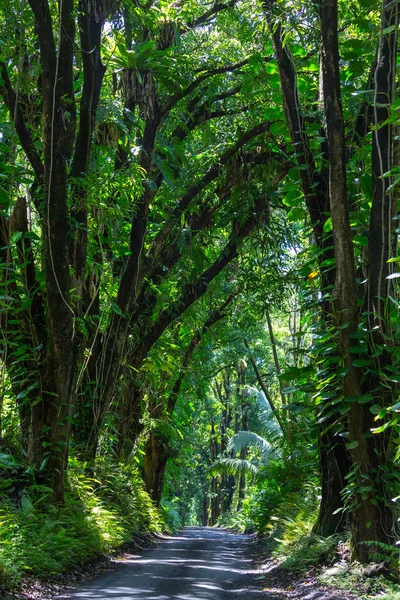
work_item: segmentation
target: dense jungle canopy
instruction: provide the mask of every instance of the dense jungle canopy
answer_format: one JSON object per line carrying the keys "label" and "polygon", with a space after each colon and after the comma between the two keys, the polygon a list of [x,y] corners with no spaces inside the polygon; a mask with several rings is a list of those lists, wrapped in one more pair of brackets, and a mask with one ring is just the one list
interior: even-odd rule
{"label": "dense jungle canopy", "polygon": [[126,485],[142,485],[170,522],[212,524],[231,518],[244,527],[266,531],[275,508],[298,492],[311,507],[309,526],[322,539],[350,529],[353,556],[363,562],[380,559],[399,561],[399,427],[400,337],[398,250],[400,163],[400,105],[397,62],[398,0],[317,0],[306,3],[295,0],[234,0],[210,2],[203,0],[3,0],[0,9],[0,242],[1,284],[0,497],[8,512],[63,505],[74,481],[98,470],[124,469]]}

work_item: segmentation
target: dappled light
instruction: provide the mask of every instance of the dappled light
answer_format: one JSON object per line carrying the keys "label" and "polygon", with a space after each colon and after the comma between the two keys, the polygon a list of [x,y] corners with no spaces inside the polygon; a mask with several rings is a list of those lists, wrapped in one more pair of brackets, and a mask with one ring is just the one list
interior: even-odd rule
{"label": "dappled light", "polygon": [[60,599],[104,600],[108,599],[123,600],[137,599],[144,600],[224,600],[268,598],[272,599],[276,596],[263,593],[255,578],[258,573],[247,554],[251,538],[209,528],[185,528],[181,534],[163,542],[157,549],[147,552],[142,556],[131,556],[126,558],[123,565],[95,582],[69,595],[62,595]]}

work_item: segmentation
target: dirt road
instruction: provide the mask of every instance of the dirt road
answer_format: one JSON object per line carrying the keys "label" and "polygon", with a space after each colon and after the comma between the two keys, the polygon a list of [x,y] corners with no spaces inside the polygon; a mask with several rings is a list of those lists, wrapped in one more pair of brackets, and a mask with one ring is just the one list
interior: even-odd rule
{"label": "dirt road", "polygon": [[179,535],[165,540],[155,548],[144,552],[141,556],[129,556],[117,569],[70,593],[58,596],[58,600],[112,600],[277,600],[281,597],[262,590],[262,582],[257,579],[257,572],[252,569],[249,548],[251,541],[249,536],[232,534],[226,531],[209,528],[185,528]]}

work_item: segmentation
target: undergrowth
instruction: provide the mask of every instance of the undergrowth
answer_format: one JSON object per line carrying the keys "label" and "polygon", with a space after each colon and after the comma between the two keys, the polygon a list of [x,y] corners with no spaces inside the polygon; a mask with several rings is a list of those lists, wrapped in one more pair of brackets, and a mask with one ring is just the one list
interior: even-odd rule
{"label": "undergrowth", "polygon": [[46,577],[64,572],[70,567],[79,565],[101,553],[106,553],[114,550],[134,537],[144,533],[160,531],[163,526],[160,514],[154,507],[144,488],[138,472],[132,467],[124,467],[106,462],[99,462],[90,473],[75,459],[71,459],[68,474],[68,488],[64,506],[52,506],[46,502],[47,492],[43,486],[32,485],[24,487],[17,501],[10,499],[10,493],[1,498],[0,511],[0,585],[7,587],[18,585],[25,574],[37,577]]}
{"label": "undergrowth", "polygon": [[400,586],[384,576],[366,577],[365,566],[350,561],[350,533],[343,533],[325,538],[314,534],[312,530],[318,514],[320,489],[316,480],[296,477],[287,472],[283,475],[283,467],[274,464],[269,470],[268,475],[244,502],[240,511],[229,514],[220,519],[219,525],[231,527],[240,532],[256,530],[264,546],[265,553],[279,569],[302,576],[309,574],[317,577],[320,584],[351,593],[361,600],[400,600]]}

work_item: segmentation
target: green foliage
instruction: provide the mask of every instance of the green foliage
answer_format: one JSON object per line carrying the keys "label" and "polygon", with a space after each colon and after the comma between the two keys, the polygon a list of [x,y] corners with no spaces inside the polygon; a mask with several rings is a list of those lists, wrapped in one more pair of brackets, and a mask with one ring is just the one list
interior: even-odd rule
{"label": "green foliage", "polygon": [[171,501],[165,500],[162,501],[161,505],[163,521],[165,526],[165,530],[169,533],[174,533],[178,531],[184,524],[182,522],[181,505],[180,507],[181,502],[179,498],[173,498]]}
{"label": "green foliage", "polygon": [[378,598],[381,600],[400,600],[400,585],[395,583],[394,577],[390,579],[382,575],[378,575],[374,577],[365,577],[365,566],[355,561],[350,564],[343,558],[343,553],[347,552],[346,546],[338,545],[338,558],[341,558],[332,568],[324,569],[318,577],[318,582],[323,585],[331,586],[337,589],[352,593],[361,600],[370,600]]}
{"label": "green foliage", "polygon": [[41,577],[59,574],[78,564],[82,564],[99,553],[111,552],[138,535],[162,530],[162,520],[143,488],[139,474],[131,467],[122,467],[103,460],[90,473],[75,459],[70,459],[69,486],[64,507],[51,506],[46,503],[46,497],[50,491],[42,486],[30,486],[24,489],[20,502],[16,505],[3,500],[0,510],[0,585],[14,585],[19,583],[24,574]]}
{"label": "green foliage", "polygon": [[233,436],[229,443],[228,449],[232,449],[236,452],[240,452],[241,450],[250,446],[253,446],[260,449],[262,454],[262,459],[264,464],[273,459],[276,455],[276,451],[266,439],[253,432],[247,431],[241,431]]}
{"label": "green foliage", "polygon": [[243,472],[252,475],[258,474],[258,466],[249,461],[237,458],[221,458],[213,464],[209,471],[210,475],[225,474],[229,474],[237,476]]}

